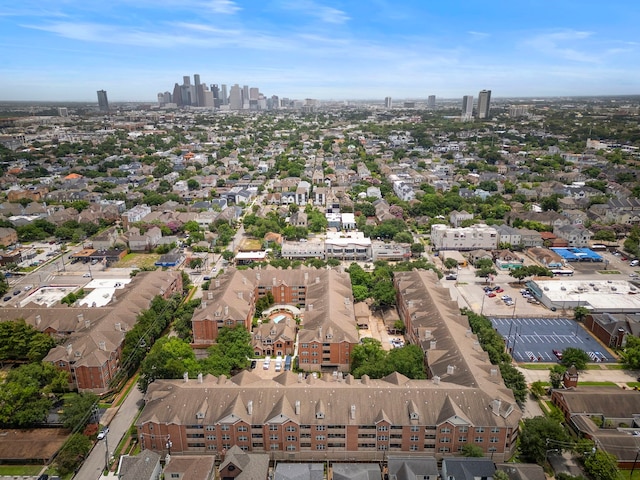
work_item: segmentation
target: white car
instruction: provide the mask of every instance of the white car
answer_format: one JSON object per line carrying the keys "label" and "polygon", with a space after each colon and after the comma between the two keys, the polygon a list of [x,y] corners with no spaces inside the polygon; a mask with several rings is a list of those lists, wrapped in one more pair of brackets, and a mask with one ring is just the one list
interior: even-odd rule
{"label": "white car", "polygon": [[101,440],[105,438],[109,431],[109,429],[110,428],[106,427],[104,429],[99,432],[97,436],[97,440]]}
{"label": "white car", "polygon": [[84,273],[83,276],[84,278],[88,278],[92,276],[91,275],[90,273]]}

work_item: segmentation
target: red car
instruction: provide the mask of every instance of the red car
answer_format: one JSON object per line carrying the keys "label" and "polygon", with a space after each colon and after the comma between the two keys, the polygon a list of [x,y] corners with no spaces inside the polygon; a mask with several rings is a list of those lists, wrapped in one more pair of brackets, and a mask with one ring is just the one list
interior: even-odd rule
{"label": "red car", "polygon": [[497,293],[501,293],[505,291],[501,288],[499,289],[498,289],[494,292]]}
{"label": "red car", "polygon": [[488,293],[487,296],[491,298],[496,297],[496,293],[492,292]]}

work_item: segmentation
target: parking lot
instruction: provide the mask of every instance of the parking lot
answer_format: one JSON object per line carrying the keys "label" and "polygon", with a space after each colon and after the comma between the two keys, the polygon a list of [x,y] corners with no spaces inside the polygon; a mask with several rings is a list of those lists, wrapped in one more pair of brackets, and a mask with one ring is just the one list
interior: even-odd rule
{"label": "parking lot", "polygon": [[507,348],[516,362],[555,362],[560,359],[553,351],[561,352],[568,347],[579,348],[587,353],[593,362],[613,362],[617,361],[594,337],[575,321],[565,318],[551,318],[537,317],[525,318],[521,317],[511,318],[500,318],[492,317],[490,319],[495,329],[505,340]]}

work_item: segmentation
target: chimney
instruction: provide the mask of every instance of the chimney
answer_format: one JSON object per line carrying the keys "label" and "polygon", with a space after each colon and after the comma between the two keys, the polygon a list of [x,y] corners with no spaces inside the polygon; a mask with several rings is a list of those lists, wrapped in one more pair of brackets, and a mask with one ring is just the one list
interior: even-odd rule
{"label": "chimney", "polygon": [[243,284],[245,284],[246,286],[247,281],[246,277],[243,276],[242,278]]}
{"label": "chimney", "polygon": [[114,327],[116,331],[122,331],[121,326],[121,324],[122,323],[118,322],[114,324]]}
{"label": "chimney", "polygon": [[434,376],[432,380],[435,385],[439,385],[440,381],[440,377],[436,375],[437,376]]}
{"label": "chimney", "polygon": [[41,314],[40,316],[39,314],[35,316],[35,322],[36,326],[39,326],[41,322]]}
{"label": "chimney", "polygon": [[308,272],[305,272],[304,275],[304,279],[305,285],[308,281],[308,279],[309,275]]}
{"label": "chimney", "polygon": [[499,415],[501,404],[501,400],[499,399],[494,399],[492,402],[492,411],[495,415]]}
{"label": "chimney", "polygon": [[251,400],[249,400],[247,404],[247,413],[250,415],[252,415],[253,411],[253,401]]}
{"label": "chimney", "polygon": [[212,291],[208,291],[207,294],[207,298],[210,300],[214,299],[213,298],[213,293]]}
{"label": "chimney", "polygon": [[100,341],[99,344],[99,349],[103,351],[106,351],[106,343],[104,341]]}
{"label": "chimney", "polygon": [[260,272],[256,272],[256,280],[260,281],[259,280],[261,279],[261,275]]}
{"label": "chimney", "polygon": [[220,286],[220,280],[218,279],[216,279],[214,283],[216,288],[219,288]]}
{"label": "chimney", "polygon": [[243,292],[241,291],[239,291],[238,294],[239,299],[243,299]]}
{"label": "chimney", "polygon": [[91,324],[90,320],[86,320],[84,321],[85,327],[85,328],[89,328]]}
{"label": "chimney", "polygon": [[272,279],[272,285],[275,286],[277,285],[277,278],[274,276]]}
{"label": "chimney", "polygon": [[490,371],[490,376],[492,377],[496,377],[497,375],[497,370],[496,368],[492,368]]}
{"label": "chimney", "polygon": [[73,351],[73,347],[72,344],[68,344],[66,347],[67,355],[70,356],[71,356]]}
{"label": "chimney", "polygon": [[354,404],[352,404],[350,410],[350,416],[351,420],[355,420],[356,410],[356,405]]}
{"label": "chimney", "polygon": [[197,377],[198,383],[203,383],[203,374],[201,373],[199,373]]}
{"label": "chimney", "polygon": [[77,317],[78,323],[80,323],[84,321],[84,317],[82,313],[80,314],[78,314]]}
{"label": "chimney", "polygon": [[228,305],[225,305],[224,308],[224,315],[228,317],[229,309]]}
{"label": "chimney", "polygon": [[300,415],[300,402],[301,401],[297,400],[295,402],[295,413],[296,415]]}
{"label": "chimney", "polygon": [[447,368],[447,374],[451,375],[454,374],[455,368],[455,366],[453,365],[448,365]]}
{"label": "chimney", "polygon": [[430,343],[430,349],[435,350],[436,348],[436,340],[431,340]]}
{"label": "chimney", "polygon": [[318,276],[316,276],[316,280],[315,283],[318,284],[320,283],[320,277]]}
{"label": "chimney", "polygon": [[183,379],[184,383],[187,383],[189,378],[188,376],[188,372],[184,372],[183,375]]}
{"label": "chimney", "polygon": [[312,311],[313,309],[313,304],[308,304],[307,307],[308,311]]}

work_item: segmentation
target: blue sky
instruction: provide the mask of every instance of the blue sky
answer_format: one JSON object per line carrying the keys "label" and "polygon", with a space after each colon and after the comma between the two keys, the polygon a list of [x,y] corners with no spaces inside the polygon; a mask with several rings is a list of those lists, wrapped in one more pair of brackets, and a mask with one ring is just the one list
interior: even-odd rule
{"label": "blue sky", "polygon": [[0,100],[96,101],[96,90],[107,89],[110,101],[155,101],[158,91],[172,91],[175,82],[182,83],[182,76],[198,73],[206,83],[251,85],[267,95],[320,99],[423,98],[432,93],[441,98],[453,98],[491,88],[494,97],[531,96],[640,94],[640,7],[636,0],[283,0],[22,0],[0,5]]}

